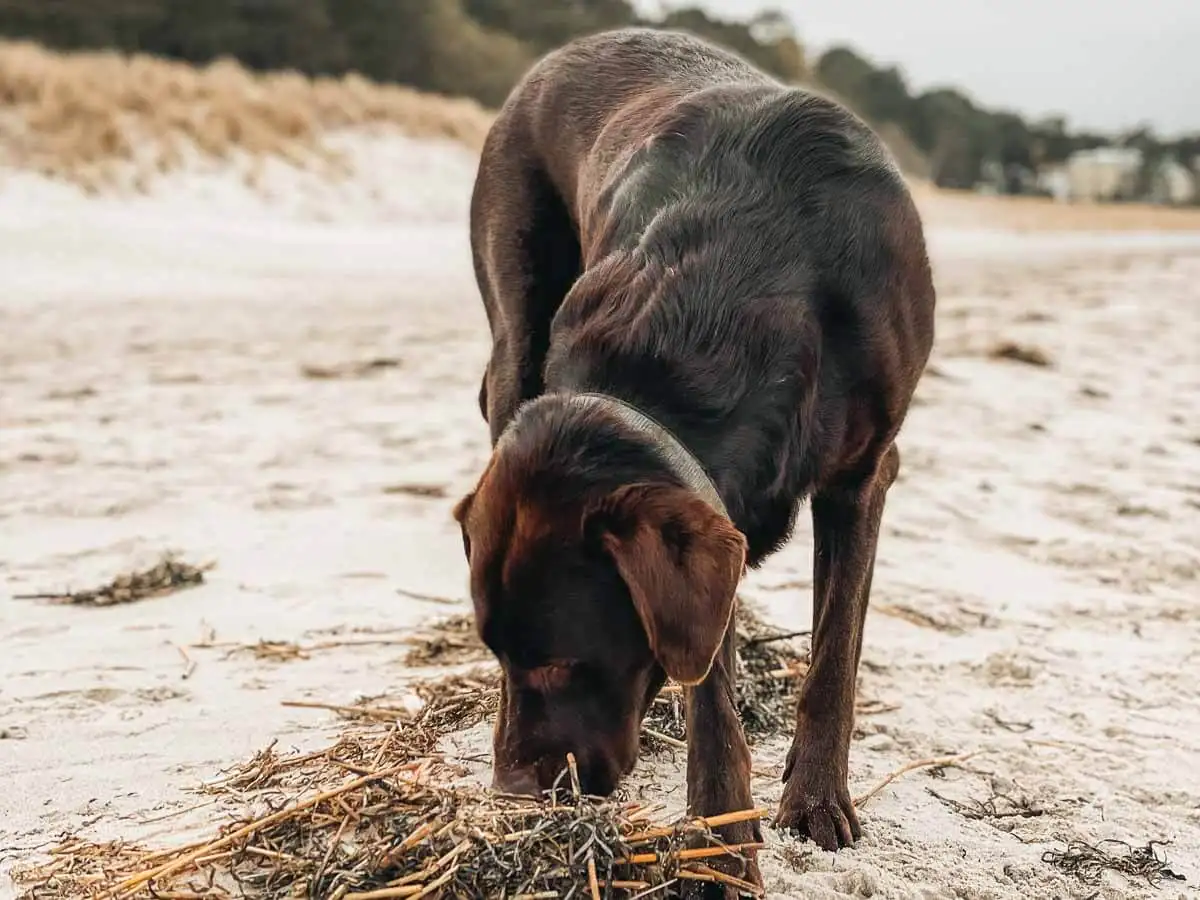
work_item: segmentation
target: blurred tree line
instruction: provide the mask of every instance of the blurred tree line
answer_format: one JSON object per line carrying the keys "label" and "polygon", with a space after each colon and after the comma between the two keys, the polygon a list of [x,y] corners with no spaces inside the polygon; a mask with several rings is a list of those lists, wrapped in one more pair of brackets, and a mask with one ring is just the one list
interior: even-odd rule
{"label": "blurred tree line", "polygon": [[[643,22],[628,0],[0,0],[0,36],[31,39],[59,49],[113,48],[129,52],[143,52],[199,63],[227,55],[254,69],[294,69],[310,75],[330,75],[354,69],[375,80],[406,83],[428,91],[473,97],[488,106],[498,106],[522,72],[540,55],[583,33]],[[794,82],[805,75],[804,58],[794,34],[781,16],[768,14],[746,22],[724,22],[693,8],[670,12],[663,24],[688,28],[732,47],[780,77]]]}
{"label": "blurred tree line", "polygon": [[[498,106],[523,71],[540,55],[580,34],[634,24],[684,29],[731,48],[785,81],[814,83],[840,98],[905,150],[897,155],[944,187],[970,187],[979,182],[987,164],[1032,169],[1065,160],[1075,150],[1111,143],[1105,136],[1070,131],[1062,118],[1030,123],[1013,113],[983,109],[958,90],[940,89],[913,94],[897,68],[877,66],[847,47],[833,47],[811,65],[789,21],[778,12],[764,12],[743,21],[721,20],[694,6],[669,9],[650,21],[638,15],[630,0],[0,0],[0,37],[32,39],[59,49],[115,48],[202,63],[228,55],[255,69],[293,69],[312,75],[335,75],[354,69],[378,81],[400,82],[433,92],[473,97],[488,106]],[[1200,151],[1200,138],[1165,144],[1146,131],[1135,136],[1153,157],[1175,152],[1185,159]]]}
{"label": "blurred tree line", "polygon": [[879,68],[847,47],[835,47],[824,53],[815,66],[814,78],[877,127],[897,125],[925,156],[931,177],[942,187],[970,188],[979,182],[989,161],[1007,170],[1017,167],[1033,173],[1064,161],[1076,151],[1115,144],[1137,147],[1143,152],[1147,167],[1171,155],[1186,163],[1200,154],[1200,133],[1164,141],[1145,128],[1116,140],[1111,136],[1085,131],[1071,131],[1062,116],[1029,121],[1010,111],[982,109],[958,89],[940,88],[914,94],[909,90],[901,72],[894,67]]}

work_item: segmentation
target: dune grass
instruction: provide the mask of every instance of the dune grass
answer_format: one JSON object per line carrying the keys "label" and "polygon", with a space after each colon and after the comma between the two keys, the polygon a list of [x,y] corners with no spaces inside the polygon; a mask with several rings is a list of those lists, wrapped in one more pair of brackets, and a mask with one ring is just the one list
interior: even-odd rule
{"label": "dune grass", "polygon": [[232,60],[219,60],[202,67],[141,55],[125,55],[113,52],[57,53],[28,42],[0,42],[0,164],[34,171],[96,192],[124,175],[138,185],[183,167],[195,155],[219,160],[242,154],[251,158],[280,157],[300,167],[338,162],[323,139],[333,130],[386,125],[412,137],[449,139],[474,149],[480,146],[492,116],[473,101],[429,95],[400,86],[377,84],[353,73],[339,78],[310,78],[294,72],[254,73]]}

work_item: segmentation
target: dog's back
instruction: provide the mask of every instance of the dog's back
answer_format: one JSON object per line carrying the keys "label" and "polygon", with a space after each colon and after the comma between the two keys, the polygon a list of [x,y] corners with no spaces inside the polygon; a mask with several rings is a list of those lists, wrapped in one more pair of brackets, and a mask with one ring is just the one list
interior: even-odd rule
{"label": "dog's back", "polygon": [[[634,183],[622,173],[653,178],[677,195],[686,191],[688,175],[701,175],[708,184],[733,184],[755,189],[743,177],[749,173],[718,171],[708,167],[739,155],[778,191],[798,188],[797,176],[811,185],[827,181],[832,169],[873,169],[885,178],[899,176],[882,144],[868,127],[842,106],[819,95],[778,82],[733,53],[684,33],[631,27],[580,38],[545,56],[513,91],[502,112],[502,135],[519,131],[523,148],[534,150],[561,197],[575,205],[583,231],[594,216],[611,217],[607,189],[646,205],[642,213],[650,213],[664,191],[633,192]],[[585,246],[591,234],[579,235]]]}
{"label": "dog's back", "polygon": [[[654,131],[666,111],[690,93],[719,85],[741,85],[779,88],[778,84],[737,56],[685,34],[640,28],[630,28],[582,37],[547,55],[534,66],[508,98],[500,117],[509,119],[511,129],[524,132],[524,137],[542,151],[548,169],[563,197],[571,197],[582,184],[580,162],[587,160],[596,176],[622,153],[632,137],[643,137]],[[606,140],[597,146],[603,131]]]}
{"label": "dog's back", "polygon": [[[898,427],[932,343],[932,287],[920,222],[901,175],[880,140],[857,116],[828,98],[774,80],[733,54],[686,34],[629,28],[579,39],[543,59],[514,91],[485,147],[473,218],[477,266],[502,356],[519,338],[528,364],[519,395],[536,396],[546,384],[562,389],[618,390],[650,409],[675,409],[683,435],[715,469],[735,468],[735,460],[757,460],[739,495],[765,519],[750,529],[752,557],[768,552],[788,535],[797,497],[871,455],[867,434],[892,435]],[[490,238],[516,226],[526,234],[531,255],[518,280],[495,275],[510,259],[486,254]],[[525,288],[489,301],[486,286],[500,282]],[[506,334],[501,320],[529,322],[521,334]],[[513,185],[524,179],[527,191],[515,209]]]}

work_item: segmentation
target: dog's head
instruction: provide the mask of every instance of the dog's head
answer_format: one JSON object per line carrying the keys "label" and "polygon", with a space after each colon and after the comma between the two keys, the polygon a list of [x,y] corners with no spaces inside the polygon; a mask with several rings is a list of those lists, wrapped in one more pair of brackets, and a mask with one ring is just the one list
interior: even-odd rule
{"label": "dog's head", "polygon": [[727,629],[746,555],[746,540],[729,521],[669,474],[651,450],[593,412],[573,416],[551,407],[525,415],[498,445],[476,488],[456,505],[454,514],[462,528],[477,629],[502,666],[504,683],[494,738],[494,782],[500,790],[531,794],[551,788],[563,769],[568,751],[575,755],[584,792],[606,796],[636,763],[641,719],[667,676],[686,685],[704,680]]}

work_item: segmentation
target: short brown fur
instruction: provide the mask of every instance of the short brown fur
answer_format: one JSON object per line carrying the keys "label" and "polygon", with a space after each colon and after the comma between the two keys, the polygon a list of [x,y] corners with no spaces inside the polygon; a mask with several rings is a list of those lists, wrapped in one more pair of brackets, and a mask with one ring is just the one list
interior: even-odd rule
{"label": "short brown fur", "polygon": [[[545,57],[513,91],[485,142],[472,202],[471,249],[494,345],[478,395],[495,446],[477,488],[454,508],[463,531],[478,629],[505,671],[505,686],[495,732],[495,780],[503,789],[532,792],[551,786],[572,751],[586,790],[608,794],[637,759],[639,722],[668,675],[688,684],[688,805],[699,816],[750,807],[750,754],[734,706],[735,649],[729,624],[738,577],[787,542],[802,502],[811,499],[814,545],[812,666],[802,688],[777,822],[832,850],[852,843],[861,831],[847,787],[855,683],[884,499],[900,468],[895,441],[933,344],[935,295],[919,215],[887,151],[866,125],[830,99],[779,84],[733,55],[683,34],[631,28],[583,38]],[[661,443],[614,412],[618,400],[662,423],[701,462],[722,500],[712,506],[662,451]],[[730,841],[754,840],[758,827],[742,823],[723,830]],[[578,402],[582,392],[615,398],[608,405]]]}

